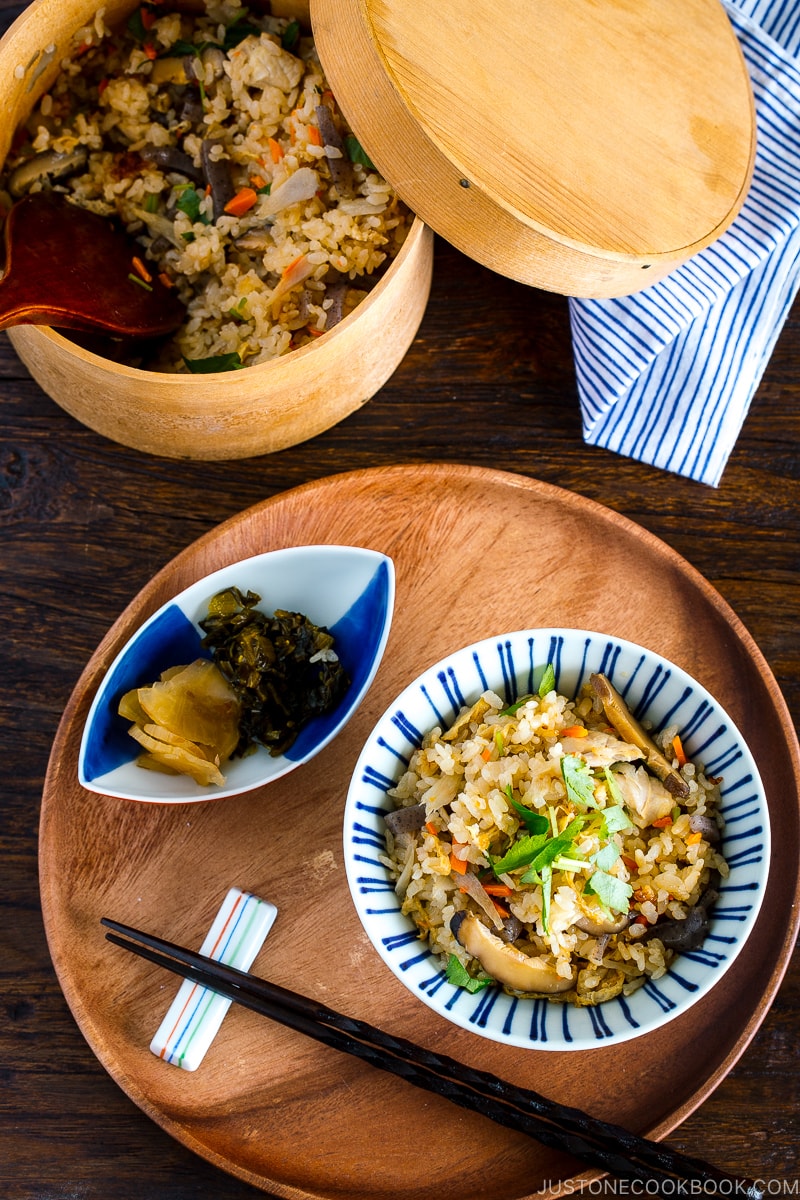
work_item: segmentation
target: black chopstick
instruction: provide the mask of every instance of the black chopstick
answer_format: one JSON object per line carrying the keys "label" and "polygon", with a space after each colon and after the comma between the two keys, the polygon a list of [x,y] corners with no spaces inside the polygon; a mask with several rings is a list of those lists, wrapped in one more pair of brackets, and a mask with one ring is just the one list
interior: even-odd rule
{"label": "black chopstick", "polygon": [[737,1177],[696,1158],[685,1156],[615,1125],[594,1119],[580,1110],[553,1102],[533,1091],[519,1087],[338,1012],[311,999],[187,949],[105,917],[100,923],[114,932],[105,934],[108,940],[152,962],[335,1049],[354,1056],[464,1107],[623,1179],[669,1183],[669,1192],[700,1191],[703,1196],[741,1196],[761,1200],[765,1191],[753,1181]]}

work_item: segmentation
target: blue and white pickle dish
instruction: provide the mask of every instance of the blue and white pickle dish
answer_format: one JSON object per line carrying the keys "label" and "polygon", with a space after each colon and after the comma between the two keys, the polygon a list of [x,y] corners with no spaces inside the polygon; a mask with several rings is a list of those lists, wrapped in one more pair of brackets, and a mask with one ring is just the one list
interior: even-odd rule
{"label": "blue and white pickle dish", "polygon": [[[718,982],[742,948],[755,922],[765,892],[770,853],[767,798],[754,760],[737,727],[712,696],[686,672],[649,649],[602,633],[549,627],[502,634],[460,649],[428,668],[402,691],[373,728],[354,769],[346,802],[343,833],[347,880],[357,913],[373,947],[394,975],[422,1002],[446,1020],[486,1038],[512,1046],[553,1051],[581,1050],[615,1044],[645,1034],[686,1012]],[[634,717],[654,738],[676,726],[685,757],[702,765],[712,787],[718,786],[721,839],[714,846],[730,868],[727,877],[715,877],[715,899],[705,905],[705,935],[700,943],[678,950],[659,978],[647,977],[637,990],[583,1006],[538,995],[511,994],[492,982],[473,992],[457,984],[458,967],[447,954],[433,954],[425,935],[402,909],[395,883],[398,868],[388,869],[386,816],[400,803],[389,794],[408,770],[409,762],[431,729],[448,730],[460,712],[490,690],[506,705],[537,691],[548,663],[552,665],[547,685],[563,696],[574,698],[594,674],[604,675]],[[561,755],[580,744],[562,734]],[[445,827],[443,852],[446,856],[451,840]],[[448,876],[447,857],[437,869]],[[484,957],[484,978],[493,976]],[[405,861],[419,863],[415,850]]]}
{"label": "blue and white pickle dish", "polygon": [[[279,778],[317,755],[351,719],[373,681],[387,643],[394,608],[395,576],[392,559],[379,552],[354,546],[308,545],[270,551],[229,565],[197,581],[161,607],[133,635],[110,666],[94,698],[83,730],[78,763],[79,780],[83,788],[112,797],[156,803],[182,803],[215,800],[247,792]],[[202,784],[185,775],[142,769],[136,762],[142,748],[128,733],[131,722],[118,714],[119,699],[132,689],[150,685],[167,669],[211,655],[202,645],[204,633],[200,626],[213,596],[231,587],[260,596],[258,608],[270,614],[279,609],[302,615],[334,636],[333,648],[351,681],[335,708],[308,721],[285,752],[274,756],[261,745],[242,757],[233,757],[224,765],[224,784]]]}

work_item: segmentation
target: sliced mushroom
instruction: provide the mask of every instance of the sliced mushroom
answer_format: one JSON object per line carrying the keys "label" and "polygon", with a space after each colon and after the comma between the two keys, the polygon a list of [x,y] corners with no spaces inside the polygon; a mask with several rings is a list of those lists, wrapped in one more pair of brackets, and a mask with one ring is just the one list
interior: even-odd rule
{"label": "sliced mushroom", "polygon": [[575,983],[575,974],[565,978],[557,973],[554,965],[541,958],[526,955],[490,932],[476,917],[461,911],[453,915],[450,924],[451,931],[468,953],[477,960],[496,981],[520,992],[529,993],[556,993],[568,990]]}
{"label": "sliced mushroom", "polygon": [[601,701],[607,718],[611,724],[625,740],[639,747],[644,754],[647,767],[661,780],[672,795],[684,797],[689,794],[689,787],[687,782],[665,757],[655,743],[631,713],[622,697],[605,675],[598,673],[590,676],[591,686]]}
{"label": "sliced mushroom", "polygon": [[18,165],[10,174],[8,185],[11,196],[19,197],[27,193],[34,183],[43,182],[53,183],[76,173],[85,165],[88,155],[86,147],[78,144],[69,152],[44,151]]}
{"label": "sliced mushroom", "polygon": [[400,808],[386,814],[384,819],[386,825],[394,836],[415,832],[424,825],[426,818],[426,806],[424,802],[414,805]]}

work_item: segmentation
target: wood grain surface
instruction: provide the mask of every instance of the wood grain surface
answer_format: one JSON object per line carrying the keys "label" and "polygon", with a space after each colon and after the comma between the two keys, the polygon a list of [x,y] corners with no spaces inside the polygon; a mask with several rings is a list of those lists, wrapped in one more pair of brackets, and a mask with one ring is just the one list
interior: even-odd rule
{"label": "wood grain surface", "polygon": [[[104,639],[73,692],[57,732],[43,794],[39,849],[42,909],[53,961],[65,996],[88,1042],[111,1075],[160,1124],[212,1161],[285,1197],[318,1200],[342,1192],[353,1200],[436,1194],[443,1200],[480,1200],[487,1176],[505,1198],[552,1194],[548,1181],[596,1181],[600,1176],[481,1120],[468,1122],[450,1107],[292,1035],[235,1014],[195,1076],[165,1067],[147,1048],[169,1002],[171,979],[105,947],[100,919],[107,915],[198,945],[228,887],[238,885],[278,905],[278,922],[254,968],[276,982],[523,1086],[543,1088],[548,1096],[649,1136],[663,1136],[700,1103],[741,1054],[783,974],[795,931],[795,865],[800,855],[800,756],[789,715],[768,666],[739,621],[701,576],[638,526],[586,499],[517,474],[451,464],[419,464],[338,474],[263,501],[197,541],[154,577]],[[347,889],[341,847],[343,805],[357,757],[376,720],[403,688],[436,658],[505,629],[552,626],[560,621],[657,647],[668,659],[696,672],[745,734],[767,790],[773,847],[763,912],[731,970],[693,1010],[630,1042],[573,1053],[499,1046],[448,1026],[387,972],[359,925]],[[353,543],[389,553],[397,575],[397,601],[386,654],[365,700],[341,734],[318,758],[258,791],[200,805],[133,805],[81,790],[76,773],[80,734],[97,685],[132,632],[180,587],[262,549],[314,543]],[[592,582],[599,557],[613,578],[634,578],[637,605]],[[359,1165],[371,1154],[371,1112],[391,1113],[368,1174]],[[438,1132],[427,1140],[426,1176],[416,1176],[419,1148],[413,1132],[430,1121]],[[485,603],[484,569],[516,586],[494,590]],[[320,1091],[347,1098],[320,1113],[316,1103]]]}
{"label": "wood grain surface", "polygon": [[[6,773],[0,815],[0,989],[0,1193],[9,1200],[184,1200],[256,1200],[264,1191],[212,1164],[166,1132],[117,1085],[85,1040],[59,986],[43,929],[38,872],[39,817],[46,770],[58,724],[80,677],[111,625],[158,571],[221,522],[288,489],[345,471],[410,463],[445,462],[508,470],[563,487],[629,517],[682,555],[729,603],[764,655],[793,715],[800,704],[800,310],[791,311],[719,489],[708,488],[583,445],[573,371],[566,300],[502,279],[437,240],[432,297],[418,336],[396,374],[370,403],[319,438],[277,454],[234,463],[181,462],[132,452],[79,425],[40,391],[1,336],[2,437],[0,441],[0,594],[2,598],[0,735]],[[796,1194],[800,1172],[796,1114],[800,1103],[800,976],[796,951],[764,1021],[737,1065],[667,1139],[673,1147],[768,1182],[771,1195]],[[591,586],[613,591],[621,605],[637,603],[631,580],[611,577],[600,555]],[[427,1122],[410,1132],[420,1147],[413,1183],[425,1190],[425,1137],[436,1136]],[[321,1088],[313,1103],[319,1119],[348,1091],[348,1067],[342,1089]],[[486,1173],[485,1200],[509,1200],[502,1183]],[[381,1124],[392,1116],[376,1113],[372,1153],[382,1154]],[[277,1096],[273,1120],[280,1125],[291,1095]],[[633,1073],[625,1103],[635,1105],[639,1078]],[[369,1179],[370,1161],[354,1164]],[[692,612],[686,611],[687,638],[691,641]],[[6,15],[19,7],[0,1]]]}
{"label": "wood grain surface", "polygon": [[435,36],[426,36],[418,0],[311,0],[311,15],[318,48],[331,86],[364,147],[415,212],[459,249],[510,278],[560,293],[583,296],[622,296],[655,281],[719,235],[741,208],[754,163],[755,131],[752,91],[741,51],[723,7],[715,0],[640,0],[636,3],[572,4],[543,0],[532,6],[473,0],[467,17],[458,0],[440,0],[436,9]]}

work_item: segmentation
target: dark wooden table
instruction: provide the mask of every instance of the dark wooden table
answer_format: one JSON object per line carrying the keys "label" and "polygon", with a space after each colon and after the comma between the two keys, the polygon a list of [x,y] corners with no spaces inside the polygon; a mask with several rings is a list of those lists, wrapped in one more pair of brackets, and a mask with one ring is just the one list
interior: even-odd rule
{"label": "dark wooden table", "polygon": [[[73,421],[35,386],[0,334],[0,528],[0,599],[2,794],[0,801],[0,987],[0,1194],[10,1200],[128,1200],[241,1199],[263,1194],[196,1157],[139,1111],[93,1057],[64,1000],[50,961],[40,912],[37,873],[37,826],[44,773],[59,717],[86,662],[108,627],[149,578],[175,554],[224,519],[278,492],[330,474],[384,464],[441,460],[503,468],[568,488],[629,516],[677,550],[717,588],[749,629],[770,664],[792,713],[800,708],[800,306],[790,314],[719,489],[709,488],[583,445],[565,300],[497,277],[438,241],[432,298],[419,334],[395,377],[363,409],[315,440],[267,458],[212,464],[147,457],[107,441]],[[800,1103],[800,974],[797,955],[751,1047],[714,1093],[668,1140],[676,1148],[769,1183],[769,1195],[797,1194],[800,1173],[797,1114]],[[20,6],[0,2],[5,14]]]}

